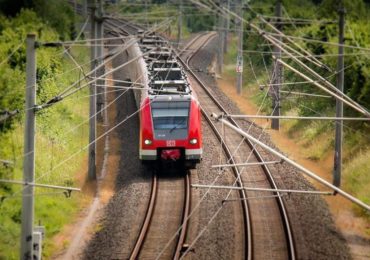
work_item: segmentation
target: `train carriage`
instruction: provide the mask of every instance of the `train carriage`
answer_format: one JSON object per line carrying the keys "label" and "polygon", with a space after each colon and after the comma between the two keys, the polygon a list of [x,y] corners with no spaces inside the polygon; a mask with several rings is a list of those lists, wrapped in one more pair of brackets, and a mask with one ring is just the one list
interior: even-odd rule
{"label": "train carriage", "polygon": [[[180,162],[184,163],[186,167],[193,168],[200,162],[202,155],[201,116],[198,100],[192,91],[182,67],[176,60],[172,51],[163,39],[151,36],[149,40],[144,39],[140,41],[141,46],[135,45],[128,51],[135,57],[140,57],[132,68],[130,78],[143,86],[143,90],[134,92],[137,104],[140,109],[140,132],[139,155],[142,162],[148,164],[161,161]],[[144,51],[147,55],[143,56]]]}

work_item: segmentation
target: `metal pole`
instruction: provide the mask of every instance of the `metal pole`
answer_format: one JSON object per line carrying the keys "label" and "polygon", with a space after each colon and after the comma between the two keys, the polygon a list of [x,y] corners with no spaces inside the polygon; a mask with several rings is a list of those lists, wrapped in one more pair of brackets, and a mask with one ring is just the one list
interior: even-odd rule
{"label": "metal pole", "polygon": [[[223,20],[223,15],[224,14],[220,13],[218,15],[218,41],[219,45],[218,52],[218,71],[219,75],[221,75],[223,71],[223,53],[224,55],[223,48],[223,38],[224,40],[223,34],[223,30],[222,28],[224,23]],[[222,3],[221,4],[222,6]]]}
{"label": "metal pole", "polygon": [[177,45],[178,49],[180,46],[179,46],[180,44],[182,32],[182,20],[183,6],[183,2],[182,0],[178,0],[180,1],[179,5],[179,9],[178,26]]}
{"label": "metal pole", "polygon": [[89,0],[83,0],[82,3],[82,16],[85,17],[86,20],[88,14],[87,13],[87,1]]}
{"label": "metal pole", "polygon": [[[337,120],[335,127],[335,148],[334,159],[333,180],[333,184],[339,188],[341,183],[342,159],[342,152],[343,130],[343,120]],[[337,87],[340,92],[343,92],[344,84],[344,46],[343,48],[344,40],[345,10],[341,1],[341,6],[339,12],[339,33],[338,60],[337,71],[339,72],[337,76]],[[336,99],[336,117],[343,117],[343,103],[340,99]]]}
{"label": "metal pole", "polygon": [[237,65],[238,69],[237,74],[237,93],[240,95],[242,91],[242,83],[243,63],[243,0],[240,0],[239,13],[239,18],[235,18],[237,19],[238,28],[237,33],[238,31],[238,48]]}
{"label": "metal pole", "polygon": [[320,183],[338,193],[349,200],[364,208],[370,212],[370,206],[358,199],[349,194],[327,181],[323,179],[314,173],[295,162],[290,159],[284,155],[267,145],[255,138],[251,135],[245,132],[239,128],[233,125],[229,122],[227,120],[223,119],[213,113],[212,116],[220,121],[241,135],[247,138],[252,142],[260,146],[281,159],[298,169],[304,173],[308,176],[314,179]]}
{"label": "metal pole", "polygon": [[[102,55],[103,57],[104,48],[103,43],[104,45],[104,41],[100,39],[104,38],[103,17],[103,2],[102,0],[98,0],[98,7],[97,12],[98,10],[97,24],[96,22],[97,28],[96,35],[97,40],[96,51],[96,57],[100,57],[96,61],[99,68],[97,71],[97,77],[99,77],[103,75],[105,70],[104,71],[104,66],[100,66],[103,62]],[[102,107],[104,103],[105,87],[101,87],[105,85],[105,81],[104,79],[100,79],[96,82],[99,87],[96,87],[97,93],[96,99],[97,102],[96,107],[97,111],[101,111]],[[99,120],[102,120],[103,115],[100,112],[97,116]]]}
{"label": "metal pole", "polygon": [[[280,116],[280,90],[282,81],[282,66],[279,62],[275,60],[273,72],[272,100],[272,104],[273,116]],[[277,16],[276,24],[275,26],[277,27],[279,31],[281,31],[281,27],[282,5],[281,0],[277,0],[276,2],[275,13],[276,18]],[[275,118],[271,120],[271,128],[275,130],[279,130],[280,126],[279,118]],[[278,59],[281,58],[281,50],[278,46],[274,46],[274,54]],[[281,41],[281,37],[277,36],[278,40]]]}
{"label": "metal pole", "polygon": [[[230,26],[230,15],[228,12],[227,15],[226,19],[224,19],[225,23],[224,21],[225,26],[224,37],[224,45],[223,43],[224,50],[223,48],[224,53],[226,53],[228,48],[228,38]],[[230,0],[227,0],[227,8],[229,11],[230,7]]]}
{"label": "metal pole", "polygon": [[148,26],[148,8],[147,3],[148,5],[147,0],[145,0],[145,23],[147,28]]}
{"label": "metal pole", "polygon": [[[36,69],[35,34],[28,34],[26,42],[27,45],[26,50],[26,110],[24,144],[24,160],[23,179],[24,183],[34,183],[35,151],[35,110],[34,110],[36,102]],[[22,202],[21,225],[21,248],[20,259],[33,259],[32,252],[33,254],[33,237],[34,205],[34,187],[29,185],[24,184],[22,194],[23,195]]]}
{"label": "metal pole", "polygon": [[[90,116],[89,123],[89,140],[88,165],[88,180],[93,181],[91,180],[96,180],[96,152],[95,148],[96,148],[95,142],[96,134],[96,115],[95,117],[96,109],[96,94],[95,96],[96,90],[95,81],[92,81],[90,88],[90,93],[89,116]],[[91,27],[90,32],[90,39],[97,39],[96,38],[96,31],[95,10],[96,12],[95,0],[90,0],[90,23]],[[91,66],[91,70],[94,71],[93,76],[95,79],[97,75],[95,70],[96,64],[96,48],[95,50],[96,40],[91,40],[91,59],[92,61]]]}

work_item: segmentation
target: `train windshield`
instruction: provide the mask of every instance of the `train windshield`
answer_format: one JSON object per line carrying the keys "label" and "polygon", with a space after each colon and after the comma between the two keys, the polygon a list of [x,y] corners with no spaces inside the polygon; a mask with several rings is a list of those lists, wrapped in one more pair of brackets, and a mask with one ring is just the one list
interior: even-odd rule
{"label": "train windshield", "polygon": [[157,130],[169,130],[172,132],[178,129],[188,129],[188,122],[190,102],[186,101],[175,101],[167,102],[159,101],[151,103],[151,106],[153,119],[154,129]]}

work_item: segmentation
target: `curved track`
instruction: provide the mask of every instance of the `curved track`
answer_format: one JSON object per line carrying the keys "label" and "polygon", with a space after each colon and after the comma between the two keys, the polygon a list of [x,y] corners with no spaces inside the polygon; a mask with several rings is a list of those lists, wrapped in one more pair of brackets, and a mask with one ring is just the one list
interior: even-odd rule
{"label": "curved track", "polygon": [[[289,220],[282,197],[276,192],[265,193],[246,191],[248,207],[244,206],[249,211],[245,213],[246,221],[247,242],[248,240],[246,259],[295,259],[295,253],[293,237],[290,227]],[[249,162],[263,162],[263,159],[250,142],[229,129],[225,129],[225,136],[221,135],[223,129],[221,124],[217,123],[210,119],[211,113],[221,114],[227,112],[207,88],[197,75],[189,69],[191,60],[198,52],[205,45],[217,35],[210,33],[205,36],[195,39],[188,47],[194,50],[188,55],[183,55],[181,61],[184,66],[188,69],[190,80],[201,104],[203,115],[210,125],[219,139],[224,141],[223,146],[226,153],[231,164]],[[277,187],[272,175],[267,166],[252,167],[248,168],[242,167],[233,167],[236,176],[240,176],[241,185],[245,186],[276,189]],[[237,125],[236,121],[230,120],[235,125]],[[234,156],[230,155],[235,152]]]}
{"label": "curved track", "polygon": [[[289,221],[282,198],[277,192],[264,193],[247,191],[239,191],[244,212],[246,250],[245,259],[295,259],[295,253],[293,239],[290,229]],[[186,231],[186,223],[181,222],[187,219],[184,209],[186,208],[186,197],[190,197],[188,192],[186,196],[185,190],[191,190],[178,183],[183,182],[172,178],[158,181],[155,192],[154,187],[152,193],[156,195],[151,201],[156,205],[154,209],[148,208],[142,231],[138,238],[135,248],[132,252],[130,259],[150,259],[159,254],[161,249],[171,238],[168,234],[175,234],[179,226],[184,225],[182,229],[184,233],[178,236],[178,243],[172,242],[161,255],[165,258],[179,258]],[[215,32],[200,35],[188,44],[180,61],[188,72],[189,78],[201,104],[203,114],[219,140],[223,140],[223,148],[231,164],[250,162],[263,162],[263,159],[249,141],[242,138],[237,134],[228,129],[223,129],[222,124],[210,120],[211,113],[226,113],[226,111],[211,93],[197,75],[189,69],[192,58],[196,56],[201,49],[215,37]],[[237,178],[236,185],[243,186],[269,188],[277,188],[268,167],[264,166],[260,167],[232,167]],[[182,200],[178,196],[167,196],[172,193],[183,194]],[[235,121],[231,120],[233,124],[238,125]],[[184,205],[180,209],[177,205]],[[167,212],[175,212],[172,215]],[[173,219],[169,218],[170,215],[174,217]],[[130,30],[128,33],[135,33]],[[128,24],[120,21],[124,25]],[[165,228],[162,223],[166,223]]]}

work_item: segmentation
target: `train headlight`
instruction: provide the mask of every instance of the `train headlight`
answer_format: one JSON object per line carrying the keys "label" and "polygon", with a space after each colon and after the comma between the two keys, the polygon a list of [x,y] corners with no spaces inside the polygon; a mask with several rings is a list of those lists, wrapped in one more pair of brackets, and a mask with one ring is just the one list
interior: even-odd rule
{"label": "train headlight", "polygon": [[144,142],[145,145],[151,145],[152,143],[152,141],[148,139],[145,139]]}
{"label": "train headlight", "polygon": [[194,145],[197,144],[197,142],[198,142],[196,138],[195,138],[193,139],[192,139],[188,142],[191,142],[189,143]]}

